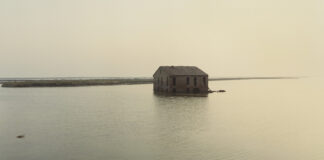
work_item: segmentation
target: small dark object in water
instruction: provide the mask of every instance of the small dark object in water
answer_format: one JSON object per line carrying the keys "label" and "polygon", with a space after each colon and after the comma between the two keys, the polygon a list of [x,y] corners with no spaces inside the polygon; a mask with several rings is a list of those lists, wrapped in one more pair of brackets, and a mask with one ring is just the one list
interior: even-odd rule
{"label": "small dark object in water", "polygon": [[227,92],[224,90],[219,90],[216,92]]}
{"label": "small dark object in water", "polygon": [[16,137],[20,139],[25,137],[25,135],[19,135]]}

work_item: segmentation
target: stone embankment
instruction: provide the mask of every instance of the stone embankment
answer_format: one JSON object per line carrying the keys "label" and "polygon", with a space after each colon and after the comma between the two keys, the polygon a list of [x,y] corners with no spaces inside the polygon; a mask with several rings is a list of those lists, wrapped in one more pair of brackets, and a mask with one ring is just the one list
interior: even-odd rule
{"label": "stone embankment", "polygon": [[96,79],[93,79],[89,80],[36,80],[16,81],[4,82],[1,87],[64,87],[83,86],[87,86],[106,85],[123,85],[142,84],[147,84],[152,83],[152,79],[102,79],[94,80]]}

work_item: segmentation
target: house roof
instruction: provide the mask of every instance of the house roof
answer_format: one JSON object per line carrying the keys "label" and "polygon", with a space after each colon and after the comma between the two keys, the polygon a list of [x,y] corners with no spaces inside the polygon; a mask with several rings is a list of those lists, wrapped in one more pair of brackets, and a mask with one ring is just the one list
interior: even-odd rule
{"label": "house roof", "polygon": [[160,71],[166,74],[171,75],[194,75],[199,76],[203,75],[205,76],[209,75],[197,67],[195,66],[160,66],[158,70],[156,71],[154,75],[158,72]]}

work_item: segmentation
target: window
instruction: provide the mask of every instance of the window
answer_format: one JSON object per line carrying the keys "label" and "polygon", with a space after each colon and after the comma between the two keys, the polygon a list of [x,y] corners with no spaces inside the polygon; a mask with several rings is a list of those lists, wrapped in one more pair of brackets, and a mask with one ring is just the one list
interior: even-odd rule
{"label": "window", "polygon": [[176,77],[173,77],[173,84],[175,87],[176,83]]}
{"label": "window", "polygon": [[163,78],[161,78],[161,85],[163,85]]}
{"label": "window", "polygon": [[176,88],[173,88],[173,93],[176,93]]}
{"label": "window", "polygon": [[197,79],[198,78],[194,77],[194,86],[197,86]]}
{"label": "window", "polygon": [[190,82],[190,78],[188,76],[186,80],[187,84],[188,86]]}
{"label": "window", "polygon": [[203,81],[205,87],[206,85],[206,77],[203,77]]}

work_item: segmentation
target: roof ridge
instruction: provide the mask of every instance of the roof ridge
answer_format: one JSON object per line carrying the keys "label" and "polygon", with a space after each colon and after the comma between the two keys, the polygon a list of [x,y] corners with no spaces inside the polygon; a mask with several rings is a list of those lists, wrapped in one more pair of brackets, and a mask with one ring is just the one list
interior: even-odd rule
{"label": "roof ridge", "polygon": [[160,70],[160,72],[163,72],[169,75],[209,75],[207,74],[199,68],[196,66],[160,66],[158,70]]}

